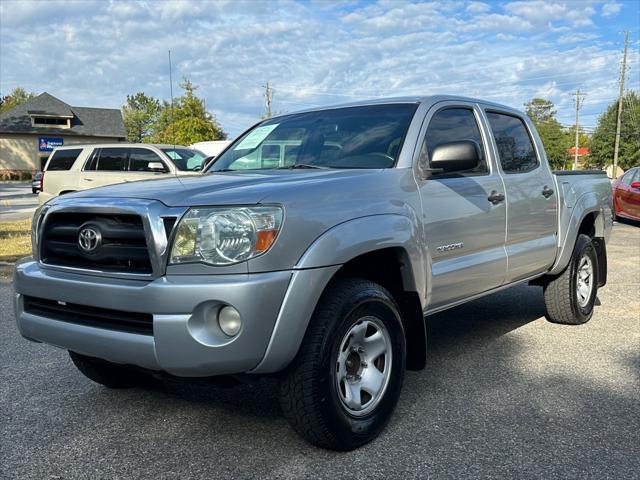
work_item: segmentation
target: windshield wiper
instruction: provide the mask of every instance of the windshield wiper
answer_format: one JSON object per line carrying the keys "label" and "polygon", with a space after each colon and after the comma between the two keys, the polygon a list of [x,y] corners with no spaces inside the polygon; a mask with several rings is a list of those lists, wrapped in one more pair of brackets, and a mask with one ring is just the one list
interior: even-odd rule
{"label": "windshield wiper", "polygon": [[329,169],[329,167],[322,166],[309,164],[299,163],[298,164],[294,164],[289,166],[281,167],[276,168],[279,169],[287,169],[291,170],[296,169]]}

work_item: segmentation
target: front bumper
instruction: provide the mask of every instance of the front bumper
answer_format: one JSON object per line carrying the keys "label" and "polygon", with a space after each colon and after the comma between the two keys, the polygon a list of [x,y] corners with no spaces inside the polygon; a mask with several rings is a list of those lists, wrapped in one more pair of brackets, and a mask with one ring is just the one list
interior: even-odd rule
{"label": "front bumper", "polygon": [[[16,266],[14,279],[15,291],[15,313],[19,330],[24,337],[116,363],[133,365],[181,376],[207,376],[247,372],[263,361],[267,348],[274,349],[272,334],[294,272],[284,271],[254,274],[214,275],[169,275],[150,281],[118,279],[64,272],[42,268],[37,262],[27,259]],[[25,312],[23,299],[24,295],[52,300],[114,310],[153,314],[153,336],[92,327],[53,319]],[[234,306],[240,313],[243,323],[240,333],[231,339],[207,322],[207,313],[226,304]],[[314,272],[303,272],[308,278],[328,275],[325,268]],[[310,282],[303,282],[308,290],[299,294],[314,298],[308,289]]]}

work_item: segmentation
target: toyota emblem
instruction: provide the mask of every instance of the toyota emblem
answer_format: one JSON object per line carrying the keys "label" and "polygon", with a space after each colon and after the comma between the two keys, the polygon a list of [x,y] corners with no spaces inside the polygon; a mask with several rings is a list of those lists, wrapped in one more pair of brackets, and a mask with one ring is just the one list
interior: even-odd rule
{"label": "toyota emblem", "polygon": [[99,231],[91,227],[84,227],[80,232],[78,236],[78,244],[80,248],[83,252],[89,253],[93,252],[100,246],[101,242],[101,235]]}

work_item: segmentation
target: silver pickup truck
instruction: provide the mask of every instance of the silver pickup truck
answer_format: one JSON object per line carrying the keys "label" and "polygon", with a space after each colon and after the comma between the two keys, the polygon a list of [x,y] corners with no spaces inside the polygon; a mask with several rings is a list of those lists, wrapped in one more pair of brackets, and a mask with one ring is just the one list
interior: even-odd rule
{"label": "silver pickup truck", "polygon": [[15,315],[22,336],[66,349],[79,370],[90,379],[111,388],[131,387],[147,374],[198,377],[230,375],[244,380],[270,374],[279,378],[282,409],[294,429],[314,445],[337,450],[354,449],[377,436],[391,416],[400,394],[405,369],[424,369],[426,364],[426,319],[428,315],[526,281],[542,286],[550,322],[581,325],[592,317],[598,288],[606,283],[607,268],[605,245],[612,226],[611,186],[602,172],[551,172],[543,146],[530,120],[517,110],[485,101],[449,96],[379,100],[287,114],[263,121],[238,137],[201,176],[137,182],[88,190],[56,198],[37,209],[32,225],[33,257],[20,261],[15,270]]}

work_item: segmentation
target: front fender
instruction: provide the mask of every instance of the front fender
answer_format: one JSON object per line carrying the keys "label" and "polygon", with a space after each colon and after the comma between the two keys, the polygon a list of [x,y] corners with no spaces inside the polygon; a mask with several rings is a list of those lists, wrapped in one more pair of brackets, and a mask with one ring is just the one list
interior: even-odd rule
{"label": "front fender", "polygon": [[360,255],[385,248],[401,248],[406,252],[411,268],[405,269],[412,278],[402,280],[407,284],[414,286],[423,302],[426,279],[419,243],[419,231],[416,220],[396,213],[363,217],[348,221],[335,226],[324,233],[314,241],[301,257],[294,268],[293,275],[282,305],[264,357],[258,366],[253,369],[251,373],[270,373],[279,371],[288,365],[297,353],[318,300],[327,285],[343,264]]}
{"label": "front fender", "polygon": [[423,250],[420,246],[420,232],[417,218],[396,214],[382,214],[357,218],[340,224],[333,227],[317,238],[301,257],[294,268],[299,269],[305,269],[344,264],[358,256],[378,250],[397,247],[402,248],[406,253],[411,268],[406,270],[411,278],[403,278],[405,285],[410,285],[419,295],[424,307],[426,275]]}

